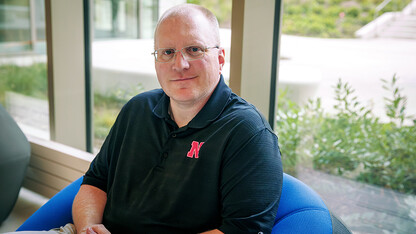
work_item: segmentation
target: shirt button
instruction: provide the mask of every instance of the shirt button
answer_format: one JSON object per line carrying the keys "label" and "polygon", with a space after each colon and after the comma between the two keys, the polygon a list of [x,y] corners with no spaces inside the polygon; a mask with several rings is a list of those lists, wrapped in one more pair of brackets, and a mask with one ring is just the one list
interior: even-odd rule
{"label": "shirt button", "polygon": [[162,156],[162,157],[166,159],[168,157],[168,153],[166,152],[164,152]]}
{"label": "shirt button", "polygon": [[170,135],[174,138],[176,138],[176,134],[174,134]]}

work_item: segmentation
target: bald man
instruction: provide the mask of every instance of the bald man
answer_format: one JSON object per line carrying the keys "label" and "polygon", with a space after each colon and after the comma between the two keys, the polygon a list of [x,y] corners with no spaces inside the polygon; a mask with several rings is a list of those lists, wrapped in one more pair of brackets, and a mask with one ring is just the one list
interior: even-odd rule
{"label": "bald man", "polygon": [[277,137],[264,118],[255,107],[233,93],[225,83],[221,74],[225,61],[224,50],[220,45],[218,21],[210,11],[198,5],[185,4],[171,8],[161,16],[155,31],[154,44],[155,70],[162,89],[145,92],[134,97],[124,106],[98,154],[91,164],[73,204],[73,219],[78,233],[265,233],[271,232],[278,206],[282,185],[282,168]]}

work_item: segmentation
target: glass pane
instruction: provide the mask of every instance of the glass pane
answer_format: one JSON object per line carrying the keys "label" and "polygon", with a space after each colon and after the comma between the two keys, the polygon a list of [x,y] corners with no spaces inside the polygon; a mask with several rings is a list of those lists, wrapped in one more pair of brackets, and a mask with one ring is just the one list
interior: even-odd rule
{"label": "glass pane", "polygon": [[314,1],[284,0],[284,12],[282,25],[281,54],[279,81],[279,103],[276,130],[278,134],[284,161],[284,171],[296,176],[316,190],[322,196],[329,208],[345,222],[356,233],[412,233],[416,231],[414,210],[416,209],[416,130],[415,126],[416,102],[416,75],[414,68],[416,61],[416,31],[407,31],[405,24],[411,24],[415,11],[406,7],[410,0],[402,1],[391,1],[378,13],[375,9],[383,1],[348,1],[340,0]]}
{"label": "glass pane", "polygon": [[140,34],[140,38],[153,38],[154,29],[155,29],[157,21],[159,16],[158,15],[159,8],[158,1],[152,0],[143,0],[145,1],[140,1],[139,8]]}
{"label": "glass pane", "polygon": [[35,7],[36,11],[35,18],[36,32],[37,40],[40,40],[45,41],[46,39],[46,34],[45,29],[46,31],[45,24],[45,11],[44,0],[35,0]]}
{"label": "glass pane", "polygon": [[[28,1],[0,1],[0,8],[0,102],[14,118],[25,133],[37,136],[42,138],[49,139],[49,113],[47,93],[47,72],[46,65],[45,32],[44,1],[34,1],[35,5],[30,5]],[[32,11],[35,17],[29,17]]]}
{"label": "glass pane", "polygon": [[159,86],[154,69],[154,59],[151,54],[153,51],[153,31],[159,15],[154,16],[153,13],[158,11],[158,6],[157,1],[119,0],[121,1],[99,0],[94,0],[93,8],[94,16],[94,20],[93,25],[95,34],[92,44],[92,58],[93,68],[92,75],[94,98],[94,109],[93,113],[94,129],[94,151],[98,150],[114,122],[122,106],[132,97],[143,91],[159,88]]}
{"label": "glass pane", "polygon": [[96,39],[103,38],[101,39],[118,38],[139,38],[137,30],[139,26],[138,16],[137,16],[139,7],[138,4],[141,1],[133,0],[122,0],[118,1],[110,0],[95,0],[93,12],[94,12],[94,38]]}
{"label": "glass pane", "polygon": [[30,9],[28,0],[24,1],[2,1],[0,4],[0,48],[2,54],[9,52],[16,52],[25,51],[30,49],[30,41],[31,37],[30,22]]}

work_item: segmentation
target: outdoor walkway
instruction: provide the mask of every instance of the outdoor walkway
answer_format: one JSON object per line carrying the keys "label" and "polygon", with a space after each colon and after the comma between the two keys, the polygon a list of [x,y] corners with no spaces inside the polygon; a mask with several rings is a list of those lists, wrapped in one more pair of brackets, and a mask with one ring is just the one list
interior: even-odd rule
{"label": "outdoor walkway", "polygon": [[366,234],[395,233],[412,234],[416,233],[416,196],[408,195],[396,192],[392,190],[378,187],[358,182],[306,168],[299,168],[297,177],[316,191],[321,196],[328,207],[336,216],[340,217],[353,233],[360,234]]}
{"label": "outdoor walkway", "polygon": [[288,66],[301,68],[307,66],[319,70],[322,75],[319,85],[313,97],[322,97],[322,104],[324,108],[331,109],[334,104],[334,87],[339,79],[350,84],[355,90],[359,100],[364,105],[374,107],[374,111],[380,115],[384,114],[384,96],[391,97],[391,94],[386,92],[382,87],[381,78],[390,81],[395,74],[399,79],[398,84],[402,90],[402,94],[407,95],[407,107],[408,114],[416,115],[416,40],[406,39],[390,39],[386,38],[364,39],[330,39],[302,37],[283,35],[281,42],[281,57],[283,58],[280,63],[282,69]]}

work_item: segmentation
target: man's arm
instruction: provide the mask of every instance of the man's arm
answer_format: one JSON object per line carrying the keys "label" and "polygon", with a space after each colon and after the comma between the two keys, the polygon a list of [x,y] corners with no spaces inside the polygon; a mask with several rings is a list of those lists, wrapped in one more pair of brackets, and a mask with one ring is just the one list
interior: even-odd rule
{"label": "man's arm", "polygon": [[[238,150],[233,149],[230,153],[225,155],[222,171],[221,189],[222,197],[222,214],[223,220],[222,224],[218,229],[225,233],[271,233],[277,211],[281,193],[283,179],[283,175],[279,148],[276,135],[269,129],[263,129],[243,143]],[[245,135],[242,131],[239,135]]]}
{"label": "man's arm", "polygon": [[94,229],[98,233],[105,233],[106,230],[100,231],[104,227],[99,227],[102,221],[103,214],[107,199],[107,194],[102,190],[96,187],[88,185],[82,185],[79,191],[74,200],[72,210],[73,221],[78,233],[85,233],[88,227],[92,227],[95,225]]}

